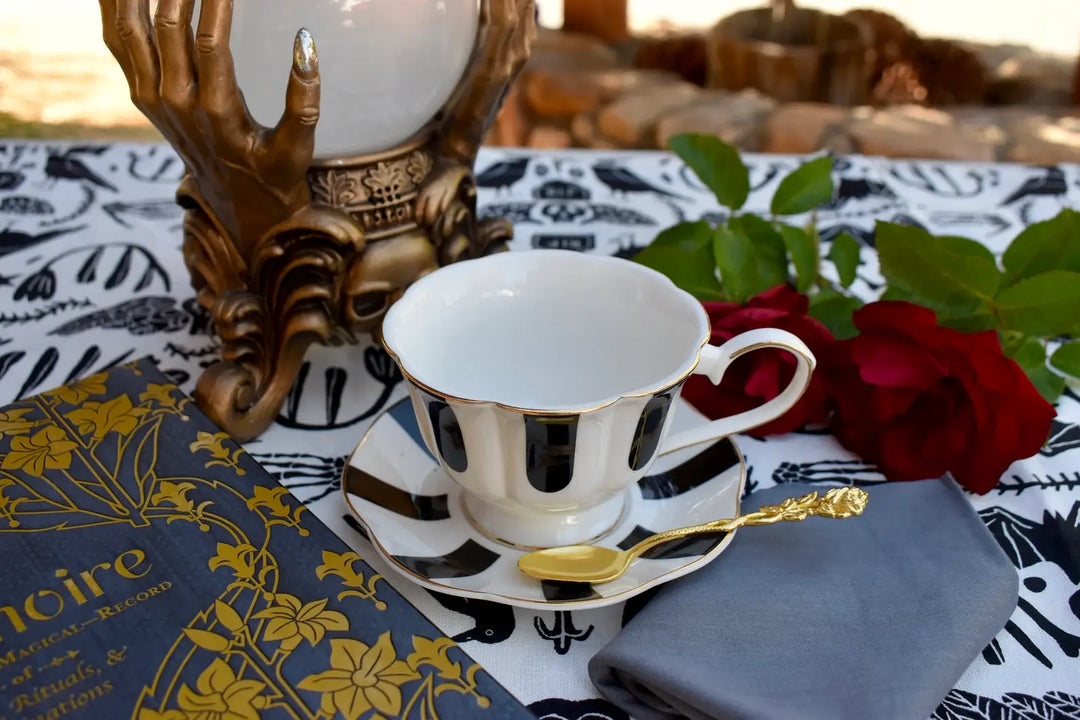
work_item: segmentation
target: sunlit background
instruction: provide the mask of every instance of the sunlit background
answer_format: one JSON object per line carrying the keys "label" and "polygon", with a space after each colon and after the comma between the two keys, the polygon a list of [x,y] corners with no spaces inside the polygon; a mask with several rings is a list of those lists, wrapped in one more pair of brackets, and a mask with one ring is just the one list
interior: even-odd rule
{"label": "sunlit background", "polygon": [[[0,4],[0,113],[30,121],[52,123],[79,122],[101,125],[142,123],[142,117],[130,106],[123,78],[100,41],[98,5],[92,0],[3,0]],[[827,0],[806,0],[799,4],[839,13],[857,7],[870,7],[896,14],[922,36],[942,36],[974,41],[1026,45],[1038,51],[1074,56],[1080,51],[1080,0]],[[719,0],[630,0],[631,29],[644,32],[663,24],[688,27],[705,27],[731,12],[763,3]],[[548,27],[561,25],[561,0],[540,0],[541,20]]]}

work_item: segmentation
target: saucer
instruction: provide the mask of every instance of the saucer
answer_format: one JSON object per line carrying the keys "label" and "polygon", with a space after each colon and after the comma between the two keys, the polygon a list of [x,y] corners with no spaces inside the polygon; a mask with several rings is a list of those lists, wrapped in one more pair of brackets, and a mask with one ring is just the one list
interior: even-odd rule
{"label": "saucer", "polygon": [[[347,505],[366,532],[377,553],[401,575],[435,592],[541,610],[594,608],[622,602],[649,589],[702,568],[727,548],[735,533],[688,538],[663,544],[636,561],[619,579],[601,584],[540,581],[519,572],[516,560],[527,551],[486,536],[467,519],[460,487],[444,473],[423,442],[411,403],[404,398],[377,418],[353,453],[343,474],[342,487]],[[626,549],[655,532],[738,516],[746,473],[743,456],[730,438],[661,455],[648,475],[627,491],[625,510],[615,526],[593,544]],[[706,419],[680,399],[672,421],[672,432],[704,423]]]}

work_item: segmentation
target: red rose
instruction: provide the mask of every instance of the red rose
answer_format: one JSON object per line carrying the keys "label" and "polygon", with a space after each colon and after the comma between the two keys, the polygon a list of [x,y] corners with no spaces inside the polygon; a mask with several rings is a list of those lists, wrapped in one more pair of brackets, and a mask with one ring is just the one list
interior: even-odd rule
{"label": "red rose", "polygon": [[875,464],[891,480],[913,480],[939,477],[948,471],[964,486],[982,495],[992,489],[1012,462],[1035,455],[1046,440],[1056,410],[1040,396],[1016,362],[1003,356],[996,331],[968,334],[938,326],[934,312],[908,302],[872,302],[853,314],[853,321],[861,333],[853,339],[835,343],[821,359],[818,371],[828,379],[831,405],[830,427],[844,446]]}
{"label": "red rose", "polygon": [[[737,358],[728,369],[720,385],[714,386],[706,376],[692,375],[685,384],[682,396],[704,415],[711,418],[725,417],[754,408],[777,396],[793,378],[796,362],[789,353],[776,349],[762,349]],[[749,300],[746,306],[731,303],[707,302],[703,304],[711,321],[712,328],[711,343],[720,344],[748,330],[759,328],[779,328],[795,334],[817,355],[836,340],[821,323],[807,315],[808,299],[787,285],[767,291]],[[747,433],[756,437],[791,432],[809,423],[825,421],[826,383],[815,373],[808,389],[797,404],[783,416]]]}

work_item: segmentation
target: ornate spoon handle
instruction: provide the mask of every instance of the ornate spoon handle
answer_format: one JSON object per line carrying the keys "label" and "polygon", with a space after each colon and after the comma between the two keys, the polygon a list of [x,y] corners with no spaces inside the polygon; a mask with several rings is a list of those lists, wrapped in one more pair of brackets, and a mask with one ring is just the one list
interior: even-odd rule
{"label": "ornate spoon handle", "polygon": [[842,519],[860,515],[866,507],[869,495],[861,488],[843,487],[829,490],[821,499],[816,491],[797,498],[791,498],[778,505],[767,505],[754,512],[731,519],[724,519],[702,524],[660,532],[644,540],[632,549],[633,554],[638,555],[652,548],[672,540],[697,535],[731,531],[743,526],[767,525],[779,522],[798,522],[813,516]]}

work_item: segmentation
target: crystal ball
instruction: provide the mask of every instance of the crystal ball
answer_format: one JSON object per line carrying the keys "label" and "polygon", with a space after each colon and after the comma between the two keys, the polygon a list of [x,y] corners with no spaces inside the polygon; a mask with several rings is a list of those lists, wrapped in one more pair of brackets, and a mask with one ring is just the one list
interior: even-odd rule
{"label": "crystal ball", "polygon": [[264,126],[276,126],[283,110],[286,85],[292,62],[293,37],[301,26],[311,31],[317,49],[321,79],[321,115],[316,131],[315,158],[323,159],[376,152],[398,146],[421,130],[449,100],[466,70],[476,42],[479,16],[479,0],[239,0],[235,0],[231,44],[238,82],[253,117]]}

